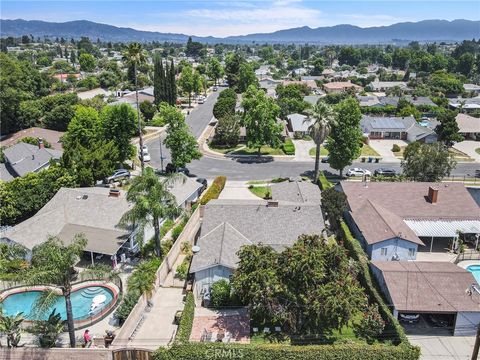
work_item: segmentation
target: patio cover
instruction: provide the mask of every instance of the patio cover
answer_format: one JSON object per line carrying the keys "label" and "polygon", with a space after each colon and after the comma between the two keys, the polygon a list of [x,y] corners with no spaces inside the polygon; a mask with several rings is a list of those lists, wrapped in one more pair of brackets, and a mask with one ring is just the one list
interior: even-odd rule
{"label": "patio cover", "polygon": [[458,236],[457,232],[472,234],[480,234],[480,220],[452,220],[448,221],[444,220],[404,220],[408,227],[412,229],[418,237],[450,237],[454,238]]}
{"label": "patio cover", "polygon": [[76,234],[83,234],[87,238],[88,242],[84,250],[85,251],[93,252],[108,255],[112,255],[116,254],[118,250],[128,239],[128,233],[125,231],[104,229],[82,225],[70,224],[66,224],[57,236],[67,245],[71,244]]}

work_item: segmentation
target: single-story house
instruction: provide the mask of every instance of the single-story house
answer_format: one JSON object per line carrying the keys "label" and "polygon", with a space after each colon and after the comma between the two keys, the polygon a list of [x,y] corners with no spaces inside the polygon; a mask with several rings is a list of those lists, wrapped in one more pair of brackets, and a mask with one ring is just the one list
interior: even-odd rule
{"label": "single-story house", "polygon": [[462,112],[470,113],[480,109],[480,96],[476,96],[478,97],[468,98],[459,98],[451,99],[449,103],[449,105],[452,109],[459,110]]}
{"label": "single-story house", "polygon": [[3,150],[5,161],[4,168],[2,168],[1,180],[8,181],[16,177],[22,176],[32,172],[37,172],[49,167],[51,161],[55,161],[61,158],[63,151],[59,150],[45,148],[42,140],[40,138],[38,146],[22,142],[20,142]]}
{"label": "single-story house", "polygon": [[406,82],[402,81],[375,81],[367,85],[374,91],[379,91],[383,92],[387,90],[387,89],[391,89],[395,87],[398,87],[402,89],[406,89],[408,87],[407,86]]}
{"label": "single-story house", "polygon": [[474,84],[463,84],[463,87],[465,91],[470,92],[480,93],[480,85]]}
{"label": "single-story house", "polygon": [[111,93],[112,92],[101,88],[95,88],[97,89],[93,89],[81,92],[78,92],[77,95],[81,100],[91,99],[95,97],[96,96],[101,96],[108,97]]}
{"label": "single-story house", "polygon": [[288,126],[290,131],[294,133],[295,136],[299,136],[299,137],[307,135],[309,132],[309,127],[311,123],[311,121],[308,116],[301,114],[295,113],[293,114],[287,115]]}
{"label": "single-story house", "polygon": [[417,122],[413,116],[403,117],[385,117],[362,115],[361,125],[362,131],[371,139],[393,139],[406,140],[410,142],[417,141],[422,141],[428,143],[436,142],[437,137],[434,131],[436,124],[434,121],[427,121],[420,123]]}
{"label": "single-story house", "polygon": [[52,145],[52,149],[58,150],[62,150],[62,145],[60,141],[61,137],[65,134],[63,132],[47,129],[36,127],[31,127],[31,128],[20,130],[14,133],[2,136],[0,143],[0,147],[8,147],[13,145],[17,143],[21,140],[27,137],[31,137],[39,139],[42,139]]}
{"label": "single-story house", "polygon": [[466,139],[475,140],[480,141],[480,119],[463,113],[459,113],[456,117],[456,119],[459,129],[459,133]]}
{"label": "single-story house", "polygon": [[380,102],[378,97],[373,95],[356,95],[357,100],[358,100],[360,108],[361,107],[371,107],[382,106],[382,104]]}
{"label": "single-story house", "polygon": [[404,98],[413,105],[416,106],[430,106],[434,107],[437,106],[429,97],[421,96],[414,96],[408,95],[404,97]]}
{"label": "single-story house", "polygon": [[276,201],[250,200],[211,200],[203,209],[204,213],[199,237],[195,243],[200,249],[193,257],[190,269],[190,273],[194,274],[195,280],[194,292],[197,298],[201,298],[204,293],[209,291],[212,284],[221,279],[229,279],[237,266],[238,258],[237,253],[243,245],[262,244],[271,246],[278,251],[282,251],[285,247],[292,246],[301,234],[322,234],[324,224],[320,205],[313,203],[296,203]]}
{"label": "single-story house", "polygon": [[67,82],[69,78],[73,78],[77,80],[80,80],[82,77],[80,73],[74,73],[70,74],[66,73],[61,73],[57,74],[54,74],[52,77],[58,80],[63,83],[65,83]]}
{"label": "single-story house", "polygon": [[324,90],[328,93],[340,93],[346,91],[350,89],[354,89],[355,92],[358,92],[362,90],[362,87],[353,83],[349,82],[339,81],[334,81],[336,82],[331,82],[323,84],[323,86]]}
{"label": "single-story house", "polygon": [[459,234],[480,234],[480,208],[469,193],[463,184],[457,183],[447,184],[412,182],[348,182],[342,181],[339,186],[339,190],[344,192],[347,197],[348,209],[345,214],[346,219],[352,232],[361,243],[372,260],[416,260],[417,251],[432,251],[436,249],[443,252],[445,248],[457,248]]}
{"label": "single-story house", "polygon": [[312,80],[299,81],[295,80],[283,80],[282,83],[285,86],[294,84],[298,84],[305,85],[312,90],[314,90],[318,88],[316,81]]}
{"label": "single-story house", "polygon": [[472,274],[468,271],[450,262],[422,262],[394,261],[390,262],[372,261],[371,268],[379,284],[382,291],[393,308],[393,313],[396,318],[399,313],[406,314],[441,315],[450,321],[454,336],[475,336],[480,319],[480,288]]}
{"label": "single-story house", "polygon": [[322,76],[315,76],[312,75],[308,76],[301,76],[301,81],[312,81],[321,80],[322,78]]}

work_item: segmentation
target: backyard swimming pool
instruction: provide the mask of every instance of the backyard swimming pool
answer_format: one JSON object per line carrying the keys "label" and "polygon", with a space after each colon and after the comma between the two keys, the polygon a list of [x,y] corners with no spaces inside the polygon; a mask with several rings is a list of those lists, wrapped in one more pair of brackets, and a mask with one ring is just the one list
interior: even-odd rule
{"label": "backyard swimming pool", "polygon": [[[90,286],[77,289],[71,293],[71,299],[73,316],[75,320],[82,320],[94,316],[100,312],[112,302],[114,298],[113,292],[108,288],[104,286]],[[41,314],[36,314],[34,310],[34,304],[42,292],[37,290],[35,291],[26,291],[14,293],[6,297],[3,301],[2,306],[4,315],[14,315],[18,313],[23,312],[27,320],[43,320],[47,319],[52,310],[55,308],[57,313],[60,313],[62,319],[66,320],[66,309],[64,297],[59,296],[54,303],[48,310]],[[92,312],[92,305],[94,298],[104,301],[96,305]]]}
{"label": "backyard swimming pool", "polygon": [[471,272],[474,277],[479,285],[480,283],[480,265],[471,265],[466,268],[466,269]]}

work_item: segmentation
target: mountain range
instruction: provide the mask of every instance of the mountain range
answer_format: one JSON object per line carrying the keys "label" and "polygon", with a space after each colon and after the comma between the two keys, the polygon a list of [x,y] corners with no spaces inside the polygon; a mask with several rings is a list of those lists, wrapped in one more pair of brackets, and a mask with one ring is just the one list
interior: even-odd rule
{"label": "mountain range", "polygon": [[[340,25],[325,27],[311,28],[307,26],[276,31],[271,33],[259,33],[240,36],[231,36],[223,38],[213,37],[200,37],[192,35],[192,40],[207,43],[290,43],[331,44],[380,44],[413,41],[428,42],[439,41],[453,42],[480,37],[480,21],[462,20],[424,20],[417,22],[407,22],[384,26],[363,28],[351,25]],[[59,37],[79,39],[82,35],[94,39],[116,42],[128,42],[132,41],[147,42],[151,41],[186,42],[189,36],[184,34],[143,31],[82,20],[59,23],[36,20],[8,19],[0,19],[0,37],[30,35],[37,37],[47,37],[54,38]]]}

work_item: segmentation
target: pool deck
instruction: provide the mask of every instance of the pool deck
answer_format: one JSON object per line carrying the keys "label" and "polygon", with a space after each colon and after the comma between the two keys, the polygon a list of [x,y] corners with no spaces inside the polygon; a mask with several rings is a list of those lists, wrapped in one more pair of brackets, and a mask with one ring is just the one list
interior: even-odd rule
{"label": "pool deck", "polygon": [[463,260],[465,261],[460,261],[457,265],[465,269],[469,266],[474,265],[480,265],[480,260]]}

